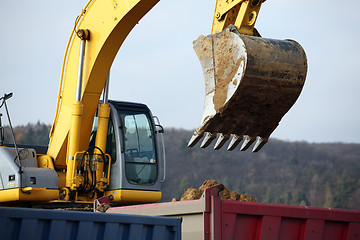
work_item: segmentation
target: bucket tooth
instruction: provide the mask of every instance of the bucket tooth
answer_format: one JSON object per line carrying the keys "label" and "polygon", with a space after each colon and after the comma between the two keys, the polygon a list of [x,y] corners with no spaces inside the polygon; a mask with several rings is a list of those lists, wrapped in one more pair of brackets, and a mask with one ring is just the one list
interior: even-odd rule
{"label": "bucket tooth", "polygon": [[214,147],[215,150],[219,150],[226,142],[229,139],[230,135],[228,135],[221,133]]}
{"label": "bucket tooth", "polygon": [[234,150],[239,143],[243,140],[243,135],[239,136],[241,135],[234,134],[231,140],[227,149],[229,151],[230,151]]}
{"label": "bucket tooth", "polygon": [[200,147],[203,148],[205,148],[210,145],[212,141],[216,138],[216,134],[213,134],[209,132],[207,132],[204,138],[203,142],[202,142]]}
{"label": "bucket tooth", "polygon": [[203,137],[203,134],[198,134],[197,131],[195,131],[188,144],[188,147],[192,147],[196,145],[199,140]]}
{"label": "bucket tooth", "polygon": [[249,136],[246,136],[245,140],[240,149],[242,151],[244,151],[248,149],[256,139],[256,137],[254,137],[247,135]]}
{"label": "bucket tooth", "polygon": [[259,137],[258,137],[256,142],[253,148],[252,152],[258,152],[268,141],[268,139],[267,138]]}

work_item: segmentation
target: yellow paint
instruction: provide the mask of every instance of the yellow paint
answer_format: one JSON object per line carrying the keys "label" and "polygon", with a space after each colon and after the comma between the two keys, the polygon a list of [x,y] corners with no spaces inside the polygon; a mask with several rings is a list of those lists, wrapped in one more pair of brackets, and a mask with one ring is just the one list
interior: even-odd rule
{"label": "yellow paint", "polygon": [[116,0],[112,0],[114,9],[117,9],[118,7],[118,1]]}
{"label": "yellow paint", "polygon": [[68,152],[66,160],[67,160],[66,182],[66,187],[73,189],[71,190],[75,190],[76,189],[72,185],[75,173],[76,157],[76,153],[78,152],[79,148],[81,135],[80,134],[81,122],[83,114],[83,106],[81,102],[77,100],[73,106],[73,111],[71,117],[71,125],[69,139]]}
{"label": "yellow paint", "polygon": [[37,161],[39,169],[40,168],[47,168],[54,169],[54,167],[53,162],[51,157],[47,155],[41,155],[37,157]]}
{"label": "yellow paint", "polygon": [[113,202],[117,202],[136,203],[149,203],[158,202],[161,198],[161,192],[159,191],[150,191],[132,190],[120,189],[118,190],[107,191],[106,190],[105,195],[112,195],[115,197],[114,198]]}
{"label": "yellow paint", "polygon": [[0,202],[24,201],[48,201],[57,199],[59,195],[59,191],[54,189],[36,188],[26,188],[22,190],[25,192],[30,192],[29,194],[25,193],[24,193],[19,189],[21,188],[16,188],[12,189],[2,190],[0,192]]}
{"label": "yellow paint", "polygon": [[[98,125],[96,137],[95,146],[96,146],[102,150],[100,151],[99,149],[95,149],[94,153],[96,154],[94,156],[98,155],[98,157],[96,158],[102,159],[102,153],[106,153],[107,130],[108,132],[108,121],[110,114],[110,108],[108,104],[102,104],[99,106],[98,113]],[[96,175],[97,183],[96,188],[101,192],[103,192],[106,187],[107,187],[109,183],[108,179],[104,178],[103,179],[104,165],[105,158],[104,161],[98,161],[97,164]],[[110,173],[110,171],[107,172]]]}
{"label": "yellow paint", "polygon": [[59,189],[63,189],[65,186],[66,178],[66,174],[65,172],[61,172],[57,171],[59,182]]}
{"label": "yellow paint", "polygon": [[260,8],[262,4],[262,0],[235,0],[231,1],[225,0],[217,0],[216,5],[213,21],[212,31],[211,34],[215,34],[221,32],[230,25],[235,25],[240,33],[253,36],[253,30]]}
{"label": "yellow paint", "polygon": [[[91,204],[95,201],[74,201],[71,203],[78,204],[80,203],[85,204]],[[62,200],[53,200],[48,202],[51,204],[52,203],[69,203],[68,201]]]}

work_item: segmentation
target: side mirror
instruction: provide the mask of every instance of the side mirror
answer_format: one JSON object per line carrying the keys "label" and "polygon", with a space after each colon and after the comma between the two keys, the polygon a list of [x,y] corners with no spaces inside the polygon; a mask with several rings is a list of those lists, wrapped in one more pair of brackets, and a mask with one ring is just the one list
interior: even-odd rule
{"label": "side mirror", "polygon": [[164,128],[160,125],[157,124],[155,125],[156,129],[156,133],[164,133]]}
{"label": "side mirror", "polygon": [[4,95],[3,99],[6,100],[7,100],[13,96],[13,93],[8,93],[10,94],[4,94]]}

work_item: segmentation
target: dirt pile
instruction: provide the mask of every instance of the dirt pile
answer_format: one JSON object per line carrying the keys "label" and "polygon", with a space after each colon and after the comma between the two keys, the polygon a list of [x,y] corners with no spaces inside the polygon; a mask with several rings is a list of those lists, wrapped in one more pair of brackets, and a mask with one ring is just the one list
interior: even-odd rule
{"label": "dirt pile", "polygon": [[[206,189],[220,184],[215,180],[207,180],[197,189],[193,188],[189,188],[185,191],[180,200],[181,201],[191,200],[195,200],[200,199],[205,190]],[[224,186],[224,190],[219,193],[220,198],[224,200],[247,201],[245,202],[256,202],[256,199],[248,195],[244,194],[240,194],[234,191],[229,190],[225,187]],[[180,201],[178,200],[174,198],[172,201]]]}

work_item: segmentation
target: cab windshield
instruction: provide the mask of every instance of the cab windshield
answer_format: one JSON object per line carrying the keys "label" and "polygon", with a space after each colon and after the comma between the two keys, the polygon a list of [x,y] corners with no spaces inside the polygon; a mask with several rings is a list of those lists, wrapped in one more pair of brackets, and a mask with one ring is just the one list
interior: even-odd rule
{"label": "cab windshield", "polygon": [[157,178],[157,164],[155,142],[151,121],[148,115],[144,113],[140,113],[128,112],[130,113],[119,112],[122,123],[124,144],[125,166],[126,176],[128,181],[133,184],[154,184]]}

